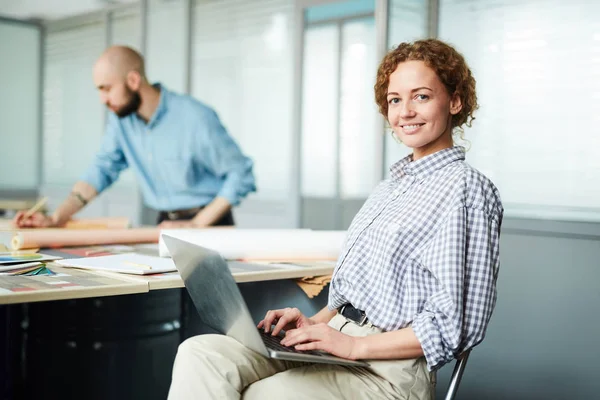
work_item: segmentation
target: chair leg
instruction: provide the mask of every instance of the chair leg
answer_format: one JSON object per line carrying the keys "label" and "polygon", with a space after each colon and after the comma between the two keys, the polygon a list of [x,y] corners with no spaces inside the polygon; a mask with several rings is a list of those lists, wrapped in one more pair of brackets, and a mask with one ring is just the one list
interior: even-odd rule
{"label": "chair leg", "polygon": [[454,400],[465,369],[466,365],[470,352],[469,350],[462,355],[460,359],[457,360],[453,371],[448,389],[445,400]]}

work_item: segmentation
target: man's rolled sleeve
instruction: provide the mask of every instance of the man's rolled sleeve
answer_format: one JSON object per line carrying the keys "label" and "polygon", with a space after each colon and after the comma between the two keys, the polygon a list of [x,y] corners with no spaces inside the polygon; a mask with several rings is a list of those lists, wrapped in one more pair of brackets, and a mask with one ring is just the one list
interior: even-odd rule
{"label": "man's rolled sleeve", "polygon": [[203,163],[218,177],[223,178],[223,185],[216,196],[226,198],[232,206],[238,205],[242,199],[250,193],[256,191],[255,180],[253,173],[253,161],[242,153],[238,145],[228,133],[221,123],[216,113],[211,111],[206,113],[205,117],[206,135],[198,135],[201,139],[199,145]]}
{"label": "man's rolled sleeve", "polygon": [[98,194],[110,186],[118,179],[120,172],[127,168],[128,165],[118,140],[117,133],[119,129],[117,117],[110,114],[100,150],[96,155],[92,164],[82,176],[81,180],[86,182],[95,188]]}
{"label": "man's rolled sleeve", "polygon": [[498,216],[489,215],[483,210],[461,207],[452,213],[421,258],[421,265],[438,279],[432,296],[425,302],[423,309],[413,320],[412,327],[421,345],[430,370],[437,369],[482,341],[496,301],[496,281],[498,266],[500,223]]}

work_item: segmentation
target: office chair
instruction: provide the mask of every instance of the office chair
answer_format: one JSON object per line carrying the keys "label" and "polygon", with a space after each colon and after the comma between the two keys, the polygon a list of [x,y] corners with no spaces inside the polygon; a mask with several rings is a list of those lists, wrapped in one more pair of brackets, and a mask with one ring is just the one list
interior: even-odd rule
{"label": "office chair", "polygon": [[471,349],[462,354],[460,358],[456,360],[456,363],[453,371],[451,377],[447,393],[446,392],[445,400],[454,400],[467,362]]}

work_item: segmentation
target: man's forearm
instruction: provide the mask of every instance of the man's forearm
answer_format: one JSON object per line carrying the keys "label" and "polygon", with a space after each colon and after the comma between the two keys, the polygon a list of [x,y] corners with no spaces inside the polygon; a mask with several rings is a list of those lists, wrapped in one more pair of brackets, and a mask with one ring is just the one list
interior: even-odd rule
{"label": "man's forearm", "polygon": [[193,219],[194,224],[199,227],[207,227],[212,225],[218,221],[231,209],[231,205],[228,200],[222,197],[216,197],[213,201],[208,204],[200,211],[196,215]]}
{"label": "man's forearm", "polygon": [[80,181],[74,185],[70,194],[55,211],[52,216],[52,220],[56,226],[61,226],[70,220],[72,216],[80,210],[90,201],[97,196],[97,192],[95,188],[86,182]]}

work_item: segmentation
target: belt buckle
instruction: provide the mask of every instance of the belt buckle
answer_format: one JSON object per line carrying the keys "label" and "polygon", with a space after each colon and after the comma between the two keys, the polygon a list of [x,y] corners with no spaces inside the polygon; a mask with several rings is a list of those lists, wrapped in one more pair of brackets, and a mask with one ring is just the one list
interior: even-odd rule
{"label": "belt buckle", "polygon": [[346,320],[355,324],[361,327],[364,326],[367,320],[366,314],[363,311],[363,314],[360,320],[358,321],[356,321],[350,318],[346,317],[343,313],[346,307],[349,303],[345,303],[340,309],[340,313]]}
{"label": "belt buckle", "polygon": [[363,315],[360,321],[355,321],[355,323],[362,327],[363,326],[364,326],[367,320],[366,314],[363,314]]}

